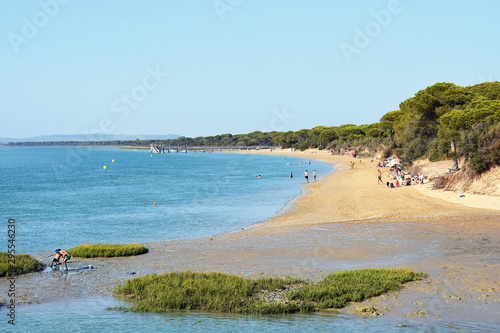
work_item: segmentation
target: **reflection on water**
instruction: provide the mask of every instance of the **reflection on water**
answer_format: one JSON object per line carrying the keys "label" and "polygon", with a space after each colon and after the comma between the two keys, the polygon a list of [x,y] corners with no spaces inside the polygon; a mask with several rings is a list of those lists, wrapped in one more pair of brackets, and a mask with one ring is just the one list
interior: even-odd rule
{"label": "reflection on water", "polygon": [[[370,317],[364,318],[342,314],[320,313],[277,316],[254,316],[219,314],[212,314],[196,312],[175,312],[163,314],[147,314],[125,313],[112,310],[106,310],[107,307],[124,306],[130,304],[110,297],[102,297],[87,299],[60,301],[62,302],[19,306],[16,309],[16,326],[11,328],[5,319],[6,308],[2,306],[0,313],[3,321],[0,325],[1,331],[14,332],[130,332],[144,331],[159,332],[246,332],[252,331],[273,332],[309,332],[313,331],[324,332],[328,331],[343,332],[402,332],[410,330],[414,332],[491,332],[500,330],[500,325],[481,323],[463,323],[457,324],[438,322],[430,322],[420,318],[391,319],[382,317],[374,318]],[[409,328],[402,327],[397,325],[404,325]]]}

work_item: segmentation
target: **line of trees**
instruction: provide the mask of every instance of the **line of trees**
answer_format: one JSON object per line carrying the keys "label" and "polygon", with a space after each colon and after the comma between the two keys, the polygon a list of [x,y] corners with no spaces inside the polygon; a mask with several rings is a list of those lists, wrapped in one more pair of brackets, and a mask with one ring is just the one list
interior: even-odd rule
{"label": "line of trees", "polygon": [[458,159],[463,156],[468,165],[479,174],[500,163],[500,82],[486,82],[474,86],[464,87],[449,83],[437,83],[418,92],[412,97],[401,103],[399,110],[388,113],[381,118],[381,126],[387,126],[394,134],[394,139],[390,142],[389,149],[410,162],[423,157],[427,157],[431,160],[438,160],[446,158],[454,158],[454,169],[458,171]]}
{"label": "line of trees", "polygon": [[352,149],[359,155],[380,155],[384,158],[395,154],[409,164],[420,158],[428,158],[433,161],[454,158],[454,169],[458,170],[458,159],[464,157],[467,165],[477,172],[481,173],[500,163],[500,82],[484,82],[473,86],[464,87],[449,83],[437,83],[417,92],[414,97],[409,98],[401,103],[399,110],[391,111],[382,116],[379,122],[365,125],[346,124],[339,126],[318,126],[311,129],[302,129],[298,131],[278,132],[263,132],[257,131],[246,134],[225,134],[203,137],[183,137],[167,140],[138,140],[81,142],[33,143],[11,143],[11,145],[84,145],[148,146],[152,144],[176,147],[191,146],[277,146],[284,148],[295,148],[301,150],[312,148],[327,149],[338,154]]}

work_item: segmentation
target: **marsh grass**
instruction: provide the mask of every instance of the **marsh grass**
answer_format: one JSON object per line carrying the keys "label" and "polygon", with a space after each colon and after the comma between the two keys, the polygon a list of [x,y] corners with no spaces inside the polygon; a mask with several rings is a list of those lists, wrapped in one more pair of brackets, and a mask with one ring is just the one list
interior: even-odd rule
{"label": "marsh grass", "polygon": [[3,277],[11,275],[17,275],[24,274],[41,270],[43,267],[41,263],[28,254],[24,254],[14,255],[14,260],[10,261],[15,263],[14,264],[11,269],[11,263],[9,263],[9,255],[5,252],[0,252],[0,277]]}
{"label": "marsh grass", "polygon": [[196,273],[187,271],[167,273],[160,275],[154,274],[128,280],[124,285],[118,285],[115,289],[115,293],[137,299],[138,303],[129,309],[134,312],[164,312],[170,310],[200,310],[210,312],[243,313],[285,313],[298,311],[296,304],[267,305],[261,300],[253,296],[259,290],[272,290],[281,289],[291,284],[305,282],[295,279],[282,279],[266,278],[254,280],[242,278],[235,275],[229,275],[216,272],[208,273]]}
{"label": "marsh grass", "polygon": [[111,257],[130,256],[143,254],[148,252],[148,248],[147,248],[140,244],[89,244],[80,244],[76,247],[69,249],[68,251],[72,256],[77,257],[89,258],[104,257]]}
{"label": "marsh grass", "polygon": [[[131,298],[137,301],[131,308],[116,308],[116,310],[138,312],[164,312],[172,310],[199,310],[209,312],[240,313],[247,314],[279,314],[316,311],[321,309],[344,306],[347,301],[360,301],[367,298],[379,295],[385,292],[398,289],[403,283],[422,278],[424,274],[414,272],[408,269],[363,269],[336,273],[329,275],[322,281],[316,284],[308,284],[302,280],[291,278],[272,278],[250,279],[216,272],[208,273],[195,273],[190,271],[165,273],[161,275],[154,274],[132,279],[115,288],[115,294]],[[286,292],[285,300],[280,300],[265,302],[259,295],[264,291],[273,291]],[[301,289],[293,291],[287,291],[298,287]]]}
{"label": "marsh grass", "polygon": [[387,292],[397,290],[405,283],[423,278],[425,274],[415,272],[409,269],[363,269],[343,271],[329,275],[323,280],[316,284],[306,286],[298,290],[291,292],[289,296],[291,300],[307,300],[315,303],[320,308],[338,308],[344,306],[346,302],[359,302],[369,298],[377,296]]}

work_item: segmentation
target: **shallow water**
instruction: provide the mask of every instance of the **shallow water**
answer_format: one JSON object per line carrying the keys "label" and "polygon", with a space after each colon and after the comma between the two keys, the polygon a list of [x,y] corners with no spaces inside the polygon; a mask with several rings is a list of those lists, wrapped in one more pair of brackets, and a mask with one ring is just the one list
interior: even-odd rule
{"label": "shallow water", "polygon": [[[0,312],[3,321],[0,325],[6,332],[59,332],[63,331],[72,332],[135,332],[139,331],[162,332],[303,332],[315,331],[320,332],[442,332],[493,332],[498,330],[499,326],[491,323],[458,323],[452,324],[441,322],[431,322],[416,318],[408,318],[397,320],[381,317],[375,318],[371,317],[365,318],[342,314],[326,313],[262,316],[215,314],[195,312],[176,312],[161,314],[144,314],[126,313],[105,309],[110,307],[131,305],[129,303],[109,297],[101,297],[78,300],[71,300],[62,302],[17,306],[16,312],[15,328],[8,324],[6,320],[6,310],[3,306]],[[397,325],[406,325],[402,327]]]}
{"label": "shallow water", "polygon": [[[301,194],[304,179],[303,171],[316,169],[320,178],[334,170],[329,164],[313,161],[311,166],[297,158],[240,154],[206,153],[187,153],[151,154],[146,150],[122,150],[113,148],[24,147],[0,147],[0,214],[1,220],[16,219],[16,253],[31,253],[52,251],[57,247],[67,249],[85,242],[120,243],[164,241],[205,237],[241,229],[274,216],[292,199]],[[0,236],[7,242],[7,231]],[[293,179],[289,177],[291,171],[296,175]],[[259,180],[255,175],[263,175]]]}

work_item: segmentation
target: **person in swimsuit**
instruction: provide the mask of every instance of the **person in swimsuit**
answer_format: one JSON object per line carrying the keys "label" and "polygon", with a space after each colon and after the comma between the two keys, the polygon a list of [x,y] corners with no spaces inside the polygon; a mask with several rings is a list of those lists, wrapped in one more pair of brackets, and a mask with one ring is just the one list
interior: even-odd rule
{"label": "person in swimsuit", "polygon": [[315,169],[313,172],[313,180],[316,181],[316,178],[317,174]]}
{"label": "person in swimsuit", "polygon": [[71,259],[71,255],[68,251],[64,250],[61,250],[60,253],[61,253],[63,257],[62,262],[66,268],[66,270],[68,270],[67,265],[67,261]]}
{"label": "person in swimsuit", "polygon": [[378,171],[378,184],[382,184],[383,186],[382,176],[380,169],[376,170]]}
{"label": "person in swimsuit", "polygon": [[308,179],[309,175],[307,169],[304,173],[305,178],[305,182],[308,183],[309,182]]}
{"label": "person in swimsuit", "polygon": [[[67,268],[65,269],[68,270],[66,261],[67,262],[70,258],[71,260],[71,255],[68,251],[60,249],[56,249],[54,253],[51,253],[48,257],[55,255],[55,256],[51,264],[51,269],[55,263],[55,265],[61,264],[65,264],[63,265]],[[62,262],[60,262],[60,260],[62,257]]]}
{"label": "person in swimsuit", "polygon": [[61,264],[60,262],[61,252],[60,254],[61,249],[56,249],[53,254],[52,252],[47,258],[52,256],[55,255],[55,256],[51,263],[51,269],[55,263],[56,266],[57,265]]}

